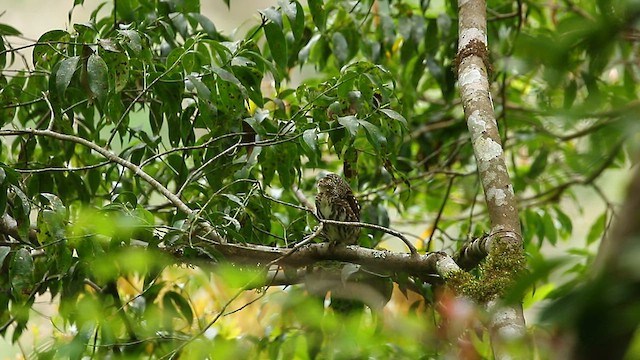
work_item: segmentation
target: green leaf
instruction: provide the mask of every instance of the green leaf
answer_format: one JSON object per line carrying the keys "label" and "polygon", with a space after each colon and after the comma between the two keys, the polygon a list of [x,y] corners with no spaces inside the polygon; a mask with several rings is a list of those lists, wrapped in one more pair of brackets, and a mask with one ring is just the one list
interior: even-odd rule
{"label": "green leaf", "polygon": [[281,5],[288,19],[290,24],[291,30],[294,35],[295,40],[298,41],[303,38],[305,25],[304,22],[304,12],[303,8],[299,2],[296,1],[286,4],[286,0],[285,3]]}
{"label": "green leaf", "polygon": [[172,309],[170,308],[176,309],[179,314],[185,319],[188,324],[191,324],[193,321],[193,312],[189,303],[184,297],[177,293],[173,291],[169,291],[164,294],[163,299],[163,303],[165,308]]}
{"label": "green leaf", "polygon": [[268,8],[267,8],[260,11],[261,14],[266,18],[272,22],[276,24],[282,29],[283,27],[282,17],[280,12],[278,12],[273,6]]}
{"label": "green leaf", "polygon": [[70,40],[70,35],[68,32],[61,30],[52,30],[43,34],[38,40],[37,44],[34,48],[32,56],[33,63],[38,67],[50,68],[53,60],[59,58],[63,52],[62,49],[65,45],[61,45]]}
{"label": "green leaf", "polygon": [[358,120],[355,116],[349,115],[351,116],[338,117],[338,122],[346,128],[352,136],[356,136],[360,124]]}
{"label": "green leaf", "polygon": [[561,207],[554,207],[554,208],[556,212],[558,223],[559,221],[560,225],[559,231],[562,237],[566,239],[567,238],[571,235],[573,231],[572,222],[571,218],[564,213],[560,208]]}
{"label": "green leaf", "polygon": [[213,38],[217,36],[218,34],[217,30],[214,23],[207,17],[201,14],[197,13],[192,13],[188,15],[198,21],[198,22],[201,26],[208,36]]}
{"label": "green leaf", "polygon": [[49,203],[49,207],[54,211],[62,216],[66,219],[67,211],[67,210],[63,203],[56,195],[48,193],[42,193],[39,195],[46,199]]}
{"label": "green leaf", "polygon": [[87,61],[87,77],[89,88],[93,97],[95,97],[100,104],[104,104],[106,98],[109,90],[108,81],[108,68],[104,60],[98,54],[91,54]]}
{"label": "green leaf", "polygon": [[6,48],[4,44],[4,40],[0,35],[0,69],[4,69],[6,64],[6,59],[7,53],[5,52]]}
{"label": "green leaf", "polygon": [[405,128],[407,125],[407,120],[399,113],[391,109],[379,109],[379,111],[383,113],[388,117],[394,120],[401,122]]}
{"label": "green leaf", "polygon": [[264,25],[264,31],[271,54],[276,64],[281,70],[285,71],[287,67],[288,55],[287,44],[282,28],[273,22],[269,22]]}
{"label": "green leaf", "polygon": [[335,32],[332,36],[332,41],[333,53],[336,58],[340,64],[344,64],[349,57],[349,46],[346,39],[343,34],[339,32]]}
{"label": "green leaf", "polygon": [[142,41],[140,35],[134,30],[118,30],[118,33],[124,37],[124,44],[129,48],[136,54],[139,54],[142,50]]}
{"label": "green leaf", "polygon": [[606,211],[600,215],[592,225],[587,235],[586,242],[587,245],[591,245],[597,240],[601,239],[604,234],[605,227],[607,218],[607,214]]}
{"label": "green leaf", "polygon": [[533,237],[535,234],[538,238],[540,244],[544,239],[544,227],[542,219],[538,212],[532,209],[524,209],[524,217],[526,226],[525,228],[524,235],[525,241],[533,242]]}
{"label": "green leaf", "polygon": [[546,238],[554,247],[557,243],[557,229],[556,227],[553,219],[548,211],[545,211],[543,218],[542,217],[545,233]]}
{"label": "green leaf", "polygon": [[33,288],[34,283],[34,272],[33,259],[29,251],[25,248],[20,248],[14,256],[9,271],[13,293],[16,297],[24,301],[28,298]]}
{"label": "green leaf", "polygon": [[9,25],[5,24],[0,24],[0,36],[18,36],[22,35],[22,33],[13,27]]}
{"label": "green leaf", "polygon": [[234,74],[222,68],[214,66],[211,67],[211,68],[213,72],[217,75],[223,80],[233,84],[234,85],[239,88],[242,93],[242,95],[246,97],[247,93],[246,89]]}
{"label": "green leaf", "polygon": [[303,138],[304,142],[309,148],[312,152],[314,152],[318,150],[317,143],[317,129],[313,128],[315,129],[309,129],[304,131],[303,134]]}
{"label": "green leaf", "polygon": [[14,211],[14,217],[18,220],[23,220],[28,222],[29,217],[31,208],[29,200],[25,193],[18,187],[14,185],[11,185],[11,188],[16,195],[15,199],[16,203],[13,209]]}
{"label": "green leaf", "polygon": [[548,147],[542,147],[539,152],[538,155],[533,162],[526,176],[526,177],[530,179],[536,179],[539,175],[543,173],[547,166],[548,161],[549,149]]}
{"label": "green leaf", "polygon": [[318,139],[317,134],[317,129],[308,129],[303,132],[302,140],[301,142],[302,148],[309,159],[311,166],[317,166],[318,161],[321,157],[321,153],[317,143]]}
{"label": "green leaf", "polygon": [[75,56],[62,60],[55,74],[55,79],[56,89],[60,96],[64,96],[65,92],[71,81],[75,73],[79,69],[79,65],[80,56]]}
{"label": "green leaf", "polygon": [[7,246],[0,246],[0,267],[2,267],[5,259],[10,252],[11,250],[11,248]]}
{"label": "green leaf", "polygon": [[386,138],[379,129],[379,128],[372,124],[364,120],[360,120],[359,123],[364,127],[367,138],[374,147],[378,153],[385,149],[387,143]]}
{"label": "green leaf", "polygon": [[187,75],[187,89],[189,86],[189,82],[193,85],[196,90],[198,97],[204,100],[211,100],[211,92],[209,88],[200,80],[200,78],[193,75]]}
{"label": "green leaf", "polygon": [[324,3],[322,0],[309,0],[307,1],[312,18],[317,28],[322,32],[325,28],[326,14],[323,7]]}
{"label": "green leaf", "polygon": [[296,147],[291,143],[286,143],[278,146],[280,151],[277,155],[277,169],[281,185],[285,188],[291,188],[295,179],[296,170],[296,166],[300,166],[297,164],[298,156],[296,150],[295,152]]}
{"label": "green leaf", "polygon": [[125,88],[129,81],[131,64],[129,62],[128,56],[122,52],[101,51],[101,56],[107,65],[109,72],[108,78],[113,79],[114,92],[117,93],[121,92]]}
{"label": "green leaf", "polygon": [[564,104],[563,104],[565,109],[570,109],[573,105],[576,98],[577,92],[577,85],[575,80],[571,80],[567,86],[565,87],[564,98]]}

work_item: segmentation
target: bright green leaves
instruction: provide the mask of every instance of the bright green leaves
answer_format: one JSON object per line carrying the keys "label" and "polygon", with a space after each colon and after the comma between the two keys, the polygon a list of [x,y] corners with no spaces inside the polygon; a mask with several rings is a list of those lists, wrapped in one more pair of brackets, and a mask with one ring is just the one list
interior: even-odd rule
{"label": "bright green leaves", "polygon": [[213,66],[211,69],[220,79],[226,82],[233,84],[240,91],[243,96],[247,96],[245,88],[234,74],[224,69],[219,67]]}
{"label": "bright green leaves", "polygon": [[[532,209],[524,209],[521,220],[525,231],[523,232],[525,243],[529,243],[533,242],[534,235],[538,239],[537,246],[542,246],[543,243],[547,242],[554,247],[559,240],[568,240],[573,233],[573,224],[572,220],[560,206],[550,206],[534,210]],[[601,230],[597,235],[603,235]]]}
{"label": "bright green leaves", "polygon": [[314,129],[308,129],[303,132],[301,143],[303,151],[308,158],[312,166],[316,166],[321,156],[320,148],[318,144],[318,131],[315,127]]}
{"label": "bright green leaves", "polygon": [[599,240],[605,235],[605,231],[607,224],[608,216],[607,212],[604,212],[600,215],[599,215],[591,226],[588,232],[586,239],[586,245],[590,245]]}
{"label": "bright green leaves", "polygon": [[301,121],[299,126],[303,126],[301,144],[313,167],[318,163],[318,155],[315,148],[327,140],[328,149],[341,159],[344,171],[352,176],[359,174],[361,179],[370,179],[374,182],[382,180],[374,175],[384,167],[389,167],[388,171],[393,171],[397,150],[407,126],[407,120],[399,113],[389,107],[394,104],[393,91],[393,83],[386,71],[382,68],[366,62],[360,62],[346,66],[338,76],[316,86],[310,84],[299,87],[296,93],[297,99],[302,102],[307,101],[313,105],[311,112],[314,128],[309,128],[310,124],[305,124],[306,120]]}
{"label": "bright green leaves", "polygon": [[360,124],[358,120],[355,116],[346,116],[342,117],[338,117],[337,121],[347,129],[351,135],[352,136],[356,136]]}
{"label": "bright green leaves", "polygon": [[359,120],[354,116],[346,116],[344,117],[340,117],[337,119],[338,123],[344,126],[348,131],[351,136],[354,137],[357,135],[360,128],[363,128],[367,138],[369,142],[373,146],[377,153],[380,153],[384,151],[386,147],[386,138],[381,132],[379,128],[367,121],[363,120]]}

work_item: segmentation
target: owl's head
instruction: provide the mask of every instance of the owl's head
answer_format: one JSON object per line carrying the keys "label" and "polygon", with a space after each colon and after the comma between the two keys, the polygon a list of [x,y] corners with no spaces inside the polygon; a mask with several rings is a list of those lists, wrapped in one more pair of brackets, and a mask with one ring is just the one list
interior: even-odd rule
{"label": "owl's head", "polygon": [[318,192],[327,192],[334,193],[337,195],[345,195],[352,192],[351,191],[350,187],[346,181],[342,179],[339,175],[330,173],[319,179],[317,186],[318,188]]}

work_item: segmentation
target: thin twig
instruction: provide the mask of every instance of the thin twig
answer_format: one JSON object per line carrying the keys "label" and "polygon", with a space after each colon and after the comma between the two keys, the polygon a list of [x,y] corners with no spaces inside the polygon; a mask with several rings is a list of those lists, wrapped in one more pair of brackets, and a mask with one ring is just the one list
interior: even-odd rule
{"label": "thin twig", "polygon": [[321,219],[316,217],[321,223],[340,225],[355,226],[372,229],[384,232],[390,235],[394,236],[398,238],[409,248],[410,252],[413,256],[419,256],[418,252],[414,245],[401,233],[397,231],[378,225],[368,223],[360,222],[352,222],[338,221],[326,219]]}
{"label": "thin twig", "polygon": [[[128,169],[141,178],[158,191],[172,203],[182,212],[190,216],[197,215],[197,212],[193,210],[188,206],[177,196],[160,183],[154,178],[145,172],[138,166],[108,150],[105,149],[90,141],[80,137],[56,132],[48,130],[28,129],[20,130],[0,130],[0,136],[25,135],[32,135],[49,137],[65,141],[69,141],[83,145],[95,151],[107,159]],[[209,223],[203,222],[201,225],[204,231],[216,241],[224,242],[224,240],[213,228]]]}
{"label": "thin twig", "polygon": [[240,143],[239,141],[238,143],[234,144],[215,156],[208,160],[199,167],[193,170],[184,182],[176,194],[180,197],[185,189],[203,170],[205,168],[218,159],[223,156],[231,152],[237,148]]}
{"label": "thin twig", "polygon": [[118,129],[124,120],[131,111],[140,98],[146,94],[151,88],[168,74],[174,70],[174,68],[181,64],[182,57],[190,53],[190,50],[196,45],[200,43],[197,38],[181,55],[179,55],[175,62],[170,66],[156,78],[150,83],[146,86],[140,92],[131,102],[124,111],[115,125],[114,129],[106,143],[108,148],[111,143],[113,139],[118,132]]}
{"label": "thin twig", "polygon": [[442,216],[443,212],[448,200],[449,196],[455,177],[450,177],[446,191],[441,205],[434,221],[433,228],[428,240],[426,248],[427,250],[431,249],[431,244],[435,233],[438,228],[438,224]]}
{"label": "thin twig", "polygon": [[47,93],[43,91],[42,93],[44,101],[45,101],[49,109],[50,113],[50,120],[47,130],[53,130],[54,123],[55,117],[55,113],[52,105],[48,98]]}
{"label": "thin twig", "polygon": [[89,170],[101,167],[113,163],[110,161],[105,161],[100,163],[92,165],[88,165],[86,166],[73,168],[63,167],[54,167],[35,169],[13,169],[19,173],[26,173],[30,174],[48,172],[69,172],[82,171]]}
{"label": "thin twig", "polygon": [[320,223],[314,232],[299,243],[298,243],[290,250],[280,257],[269,262],[266,267],[267,269],[271,266],[276,264],[286,258],[292,255],[296,251],[309,243],[314,239],[321,234],[324,224]]}
{"label": "thin twig", "polygon": [[293,192],[298,201],[302,204],[305,208],[314,213],[316,212],[315,206],[310,202],[302,191],[297,185],[298,184],[294,184],[293,187]]}

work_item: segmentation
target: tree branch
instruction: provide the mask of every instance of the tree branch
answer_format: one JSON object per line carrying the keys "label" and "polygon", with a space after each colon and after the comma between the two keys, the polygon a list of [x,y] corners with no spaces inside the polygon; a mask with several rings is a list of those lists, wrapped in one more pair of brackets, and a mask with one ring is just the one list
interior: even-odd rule
{"label": "tree branch", "polygon": [[[416,256],[406,253],[397,253],[386,250],[376,250],[353,245],[347,246],[332,246],[328,243],[320,243],[308,244],[299,248],[294,253],[288,248],[279,248],[257,245],[246,245],[227,243],[219,243],[207,241],[208,245],[225,258],[241,264],[255,266],[263,266],[269,264],[274,264],[296,268],[304,267],[313,264],[318,261],[330,260],[348,262],[365,266],[370,269],[382,272],[402,272],[414,276],[426,278],[436,276],[445,276],[454,271],[460,270],[453,259],[443,252],[434,252]],[[203,253],[200,258],[208,261],[212,259]]]}

